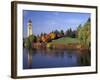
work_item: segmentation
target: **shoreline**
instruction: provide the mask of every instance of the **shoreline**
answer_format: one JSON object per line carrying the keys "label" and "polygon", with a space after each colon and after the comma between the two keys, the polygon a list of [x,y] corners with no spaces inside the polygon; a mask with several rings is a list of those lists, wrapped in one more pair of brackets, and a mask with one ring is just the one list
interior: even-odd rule
{"label": "shoreline", "polygon": [[73,43],[68,44],[64,44],[56,43],[32,43],[31,47],[34,49],[57,49],[61,50],[66,49],[75,50],[84,51],[91,50],[83,45],[76,43],[78,44],[75,43],[71,44]]}

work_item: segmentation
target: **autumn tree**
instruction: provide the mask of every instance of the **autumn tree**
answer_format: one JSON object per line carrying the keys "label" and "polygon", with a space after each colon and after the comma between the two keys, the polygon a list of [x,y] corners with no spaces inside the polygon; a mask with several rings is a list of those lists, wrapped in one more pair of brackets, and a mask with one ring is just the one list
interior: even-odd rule
{"label": "autumn tree", "polygon": [[56,38],[56,34],[53,32],[51,32],[50,35],[50,37],[52,40]]}
{"label": "autumn tree", "polygon": [[56,30],[54,32],[56,36],[56,40],[57,39],[61,37],[60,31]]}

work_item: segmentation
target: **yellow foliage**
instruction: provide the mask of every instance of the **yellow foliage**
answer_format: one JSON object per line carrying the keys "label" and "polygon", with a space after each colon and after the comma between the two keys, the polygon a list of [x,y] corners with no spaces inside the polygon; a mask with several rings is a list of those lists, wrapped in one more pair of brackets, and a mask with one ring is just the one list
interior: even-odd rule
{"label": "yellow foliage", "polygon": [[55,39],[56,36],[55,33],[51,32],[53,33],[50,33],[50,35],[51,39]]}

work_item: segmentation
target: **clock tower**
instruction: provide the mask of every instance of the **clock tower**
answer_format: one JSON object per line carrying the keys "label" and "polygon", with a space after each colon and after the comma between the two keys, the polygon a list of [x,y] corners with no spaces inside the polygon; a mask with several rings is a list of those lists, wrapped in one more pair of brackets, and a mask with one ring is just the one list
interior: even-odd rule
{"label": "clock tower", "polygon": [[32,36],[32,22],[33,21],[29,20],[27,26],[28,26],[27,29],[28,27],[27,32],[27,33],[28,38],[31,34]]}

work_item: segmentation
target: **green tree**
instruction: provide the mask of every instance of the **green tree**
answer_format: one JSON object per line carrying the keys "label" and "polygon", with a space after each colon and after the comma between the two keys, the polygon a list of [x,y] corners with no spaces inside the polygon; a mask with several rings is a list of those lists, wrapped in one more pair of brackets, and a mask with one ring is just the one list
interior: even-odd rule
{"label": "green tree", "polygon": [[54,32],[55,34],[59,34],[61,33],[57,30],[55,30]]}
{"label": "green tree", "polygon": [[78,38],[82,44],[83,44],[89,48],[90,47],[91,37],[91,30],[90,17],[84,25],[82,25],[84,26],[79,29],[78,30]]}
{"label": "green tree", "polygon": [[25,38],[24,45],[26,48],[29,48],[30,44],[29,38]]}
{"label": "green tree", "polygon": [[74,30],[73,29],[71,37],[74,38],[78,37],[77,36],[77,32],[78,31]]}
{"label": "green tree", "polygon": [[76,36],[78,39],[79,35],[79,32],[82,26],[80,23],[78,27],[77,26]]}
{"label": "green tree", "polygon": [[30,43],[35,42],[36,42],[37,39],[35,35],[31,35],[27,38],[29,38]]}
{"label": "green tree", "polygon": [[60,32],[63,37],[64,35],[64,31],[62,29],[61,32]]}
{"label": "green tree", "polygon": [[30,36],[26,38],[24,43],[26,48],[30,48],[32,43],[32,42],[36,42],[37,40],[36,36],[34,35],[30,35]]}
{"label": "green tree", "polygon": [[72,29],[70,28],[66,31],[65,35],[69,37],[72,37]]}

